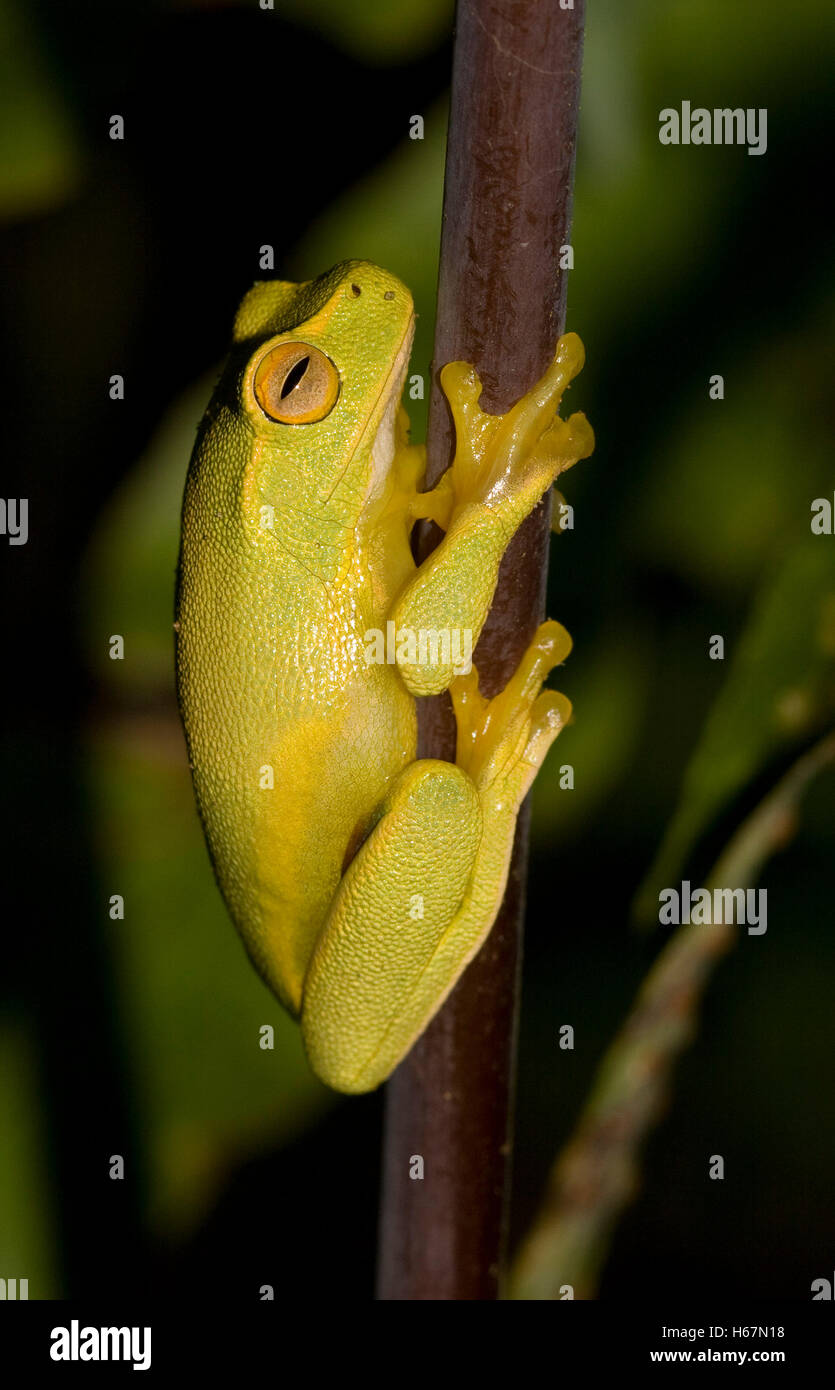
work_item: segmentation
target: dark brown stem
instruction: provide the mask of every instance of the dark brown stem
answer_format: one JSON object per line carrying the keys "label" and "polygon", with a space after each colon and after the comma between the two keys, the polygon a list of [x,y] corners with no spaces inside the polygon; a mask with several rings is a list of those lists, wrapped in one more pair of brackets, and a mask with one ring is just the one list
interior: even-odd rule
{"label": "dark brown stem", "polygon": [[[453,443],[451,419],[438,384],[438,368],[452,359],[473,362],[484,384],[482,406],[502,413],[532,386],[547,366],[564,323],[567,276],[559,268],[560,248],[568,243],[585,2],[563,10],[555,0],[458,0],[434,361],[429,415],[427,484],[432,486],[450,463]],[[528,824],[526,807],[519,819],[507,893],[493,932],[445,1005],[388,1084],[381,1219],[379,1298],[393,1300],[493,1300],[499,1295],[509,1180],[515,1041]],[[484,694],[501,691],[543,616],[551,503],[547,498],[520,529],[504,558],[494,603],[475,655]],[[454,759],[454,723],[448,696],[421,702],[420,755]],[[409,1177],[412,1154],[424,1159],[424,1180]]]}

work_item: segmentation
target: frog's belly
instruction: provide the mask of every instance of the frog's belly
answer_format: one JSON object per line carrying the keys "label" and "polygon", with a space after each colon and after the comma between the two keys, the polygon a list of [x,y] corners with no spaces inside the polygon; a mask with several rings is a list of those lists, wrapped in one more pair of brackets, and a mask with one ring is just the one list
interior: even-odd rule
{"label": "frog's belly", "polygon": [[292,720],[282,721],[265,762],[272,768],[274,788],[261,790],[254,819],[253,893],[246,895],[254,908],[238,924],[256,967],[287,1006],[298,1013],[307,965],[349,856],[370,828],[392,780],[416,755],[416,706],[394,670],[388,669],[346,692],[346,706],[337,714],[294,712]]}

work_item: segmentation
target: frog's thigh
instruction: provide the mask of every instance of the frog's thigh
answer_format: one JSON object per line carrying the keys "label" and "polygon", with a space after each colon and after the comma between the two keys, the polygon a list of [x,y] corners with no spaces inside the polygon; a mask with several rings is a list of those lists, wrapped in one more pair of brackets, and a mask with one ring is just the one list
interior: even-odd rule
{"label": "frog's thigh", "polygon": [[387,799],[383,815],[345,873],[306,975],[302,1009],[302,1030],[311,1065],[322,1079],[338,1090],[357,1093],[375,1088],[389,1075],[441,1003],[429,967],[445,934],[466,898],[483,827],[477,788],[467,774],[450,763],[423,759],[405,768]]}

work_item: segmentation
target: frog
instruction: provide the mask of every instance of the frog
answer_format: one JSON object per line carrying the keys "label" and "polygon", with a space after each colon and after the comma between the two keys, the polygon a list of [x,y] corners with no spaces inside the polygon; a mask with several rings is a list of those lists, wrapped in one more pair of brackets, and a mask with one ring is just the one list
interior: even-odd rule
{"label": "frog", "polygon": [[[309,281],[264,280],[247,291],[235,316],[230,352],[198,430],[185,485],[175,607],[177,691],[197,805],[219,889],[255,969],[300,1027],[311,1070],[328,1086],[347,1095],[375,1090],[391,1075],[433,1018],[491,932],[505,891],[517,814],[549,747],[573,715],[569,699],[544,685],[572,648],[567,630],[553,619],[541,623],[505,688],[489,699],[480,691],[477,666],[467,659],[491,608],[503,554],[518,528],[562,472],[592,452],[594,436],[584,414],[558,415],[562,393],[583,366],[584,349],[576,333],[563,334],[541,379],[503,415],[481,409],[482,384],[472,364],[450,361],[438,375],[456,430],[454,458],[436,486],[425,487],[425,447],[413,443],[403,398],[415,326],[413,295],[397,277],[368,261],[352,259]],[[418,757],[418,702],[447,691],[457,726],[455,762]],[[432,521],[443,536],[426,558],[416,559],[412,540],[418,523]],[[458,645],[441,639],[448,632],[470,635]]]}

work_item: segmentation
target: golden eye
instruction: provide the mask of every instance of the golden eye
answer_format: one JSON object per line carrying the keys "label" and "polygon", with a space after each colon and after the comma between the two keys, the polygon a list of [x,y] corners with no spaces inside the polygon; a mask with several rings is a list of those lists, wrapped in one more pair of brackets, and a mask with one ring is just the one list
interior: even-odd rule
{"label": "golden eye", "polygon": [[339,393],[339,375],[332,361],[316,347],[302,342],[285,342],[271,349],[260,362],[255,372],[254,391],[260,407],[270,419],[289,424],[304,424],[320,421],[332,410]]}

